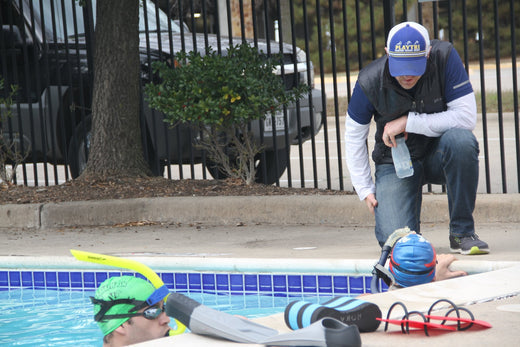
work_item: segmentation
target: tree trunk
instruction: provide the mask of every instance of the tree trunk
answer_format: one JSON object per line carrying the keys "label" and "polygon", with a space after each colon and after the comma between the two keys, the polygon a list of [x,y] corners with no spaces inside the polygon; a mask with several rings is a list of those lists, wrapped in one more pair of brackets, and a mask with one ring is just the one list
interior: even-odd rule
{"label": "tree trunk", "polygon": [[139,85],[139,35],[138,30],[139,12],[139,0],[97,0],[96,14],[97,12],[95,35],[93,107],[92,111],[92,135],[89,159],[83,177],[144,176],[150,173],[143,155],[139,117],[140,90]]}

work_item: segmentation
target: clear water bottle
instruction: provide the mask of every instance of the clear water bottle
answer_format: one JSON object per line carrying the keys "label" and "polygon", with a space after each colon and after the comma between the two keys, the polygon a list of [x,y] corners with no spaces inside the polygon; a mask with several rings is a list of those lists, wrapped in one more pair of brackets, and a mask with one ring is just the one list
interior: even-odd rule
{"label": "clear water bottle", "polygon": [[404,136],[396,137],[397,146],[391,148],[392,156],[396,173],[399,178],[403,178],[408,177],[413,175],[414,171],[413,166],[408,148],[405,142]]}

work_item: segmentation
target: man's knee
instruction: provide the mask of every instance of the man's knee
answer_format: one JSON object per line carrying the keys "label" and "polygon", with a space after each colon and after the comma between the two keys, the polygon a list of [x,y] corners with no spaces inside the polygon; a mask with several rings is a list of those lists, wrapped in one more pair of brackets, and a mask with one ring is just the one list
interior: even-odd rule
{"label": "man's knee", "polygon": [[472,131],[465,129],[454,128],[448,130],[441,136],[440,140],[440,144],[444,150],[442,152],[449,153],[454,157],[463,158],[461,159],[467,160],[471,158],[478,158],[479,150],[478,142]]}
{"label": "man's knee", "polygon": [[471,130],[457,128],[453,128],[448,130],[441,136],[440,140],[443,145],[449,145],[469,147],[474,147],[478,149],[478,143],[475,136]]}

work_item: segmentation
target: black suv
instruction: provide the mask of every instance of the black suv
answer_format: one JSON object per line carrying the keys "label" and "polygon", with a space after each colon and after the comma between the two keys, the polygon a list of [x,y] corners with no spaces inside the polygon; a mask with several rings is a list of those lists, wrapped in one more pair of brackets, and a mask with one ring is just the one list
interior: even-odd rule
{"label": "black suv", "polygon": [[[0,0],[0,18],[2,29],[0,40],[0,73],[4,83],[4,89],[0,91],[0,96],[8,97],[11,85],[16,85],[19,89],[14,99],[11,118],[1,117],[4,141],[13,142],[27,155],[26,162],[35,163],[68,164],[72,177],[77,177],[85,167],[88,155],[91,120],[90,114],[92,97],[92,42],[95,4],[80,6],[78,0]],[[322,124],[322,99],[320,90],[312,89],[311,98],[305,97],[299,102],[299,106],[291,105],[274,117],[269,116],[263,121],[252,122],[251,127],[257,141],[262,144],[264,149],[257,159],[257,181],[270,184],[276,182],[286,169],[291,145],[306,141],[318,132]],[[152,80],[151,62],[158,60],[167,61],[181,49],[203,52],[208,45],[216,49],[219,45],[224,52],[230,39],[213,35],[195,34],[182,28],[148,0],[140,5],[140,39],[141,80],[143,85]],[[163,115],[149,108],[142,96],[141,113],[142,141],[146,158],[154,174],[161,175],[166,165],[173,164],[206,162],[204,155],[195,145],[198,134],[189,127],[180,125],[170,129],[163,120]],[[312,62],[307,62],[305,52],[290,45],[258,41],[259,50],[276,54],[283,50],[284,66],[277,70],[288,89],[293,88],[299,83],[313,84]],[[217,177],[219,171],[208,166],[210,174]],[[286,116],[288,128],[283,127]]]}

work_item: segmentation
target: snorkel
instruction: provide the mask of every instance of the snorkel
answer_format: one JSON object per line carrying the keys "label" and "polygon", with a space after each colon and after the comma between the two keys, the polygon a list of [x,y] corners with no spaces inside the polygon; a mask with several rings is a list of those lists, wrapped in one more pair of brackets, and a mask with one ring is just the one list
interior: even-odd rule
{"label": "snorkel", "polygon": [[[89,252],[71,249],[70,252],[77,260],[111,266],[128,269],[139,273],[149,280],[150,282],[156,289],[149,297],[146,301],[150,306],[162,300],[166,303],[167,298],[169,294],[169,290],[168,289],[160,277],[151,269],[147,266],[139,262],[133,260],[111,256]],[[172,336],[181,334],[186,330],[186,326],[174,318],[177,328],[169,330],[169,336]]]}
{"label": "snorkel", "polygon": [[391,286],[395,281],[392,274],[385,267],[386,262],[391,251],[396,242],[402,237],[411,233],[412,231],[407,227],[395,230],[387,239],[385,243],[382,248],[381,256],[378,262],[374,267],[372,274],[373,276],[371,282],[371,293],[374,294],[381,292],[379,285],[379,281],[380,277],[388,286]]}

